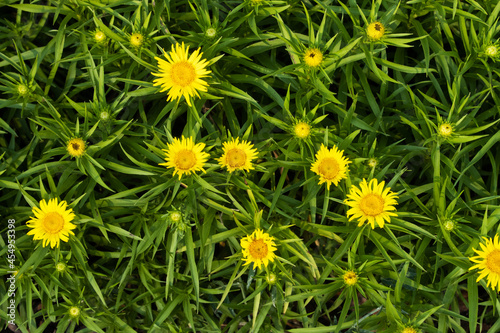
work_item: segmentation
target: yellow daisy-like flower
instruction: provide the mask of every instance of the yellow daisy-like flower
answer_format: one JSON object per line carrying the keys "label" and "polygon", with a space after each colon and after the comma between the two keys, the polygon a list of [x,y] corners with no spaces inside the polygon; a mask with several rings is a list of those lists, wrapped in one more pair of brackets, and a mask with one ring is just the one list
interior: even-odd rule
{"label": "yellow daisy-like flower", "polygon": [[133,47],[138,48],[142,46],[144,42],[144,37],[141,33],[135,32],[137,33],[133,33],[130,37],[130,43]]}
{"label": "yellow daisy-like flower", "polygon": [[36,217],[32,217],[27,223],[27,227],[34,228],[28,232],[27,235],[34,235],[34,240],[43,240],[43,247],[47,246],[50,243],[51,248],[60,246],[60,240],[67,242],[69,238],[69,234],[75,235],[71,230],[75,229],[77,227],[70,222],[76,217],[71,208],[67,209],[67,205],[66,200],[58,203],[58,199],[50,199],[48,203],[44,200],[40,200],[40,208],[36,207],[33,208],[33,213]]}
{"label": "yellow daisy-like flower", "polygon": [[304,63],[310,67],[317,67],[322,63],[323,59],[323,54],[319,49],[315,48],[310,48],[305,51],[304,58]]}
{"label": "yellow daisy-like flower", "polygon": [[418,331],[414,328],[410,326],[407,326],[405,327],[399,332],[404,333],[418,333]]}
{"label": "yellow daisy-like flower", "polygon": [[477,283],[486,276],[488,287],[491,283],[492,288],[498,292],[500,292],[500,248],[499,235],[497,234],[493,239],[484,237],[485,244],[480,243],[481,250],[474,249],[478,256],[471,257],[468,259],[477,264],[469,268],[469,270],[479,269],[480,273],[477,279]]}
{"label": "yellow daisy-like flower", "polygon": [[183,174],[188,175],[197,171],[206,171],[202,168],[208,159],[209,154],[202,151],[205,147],[205,143],[194,144],[192,137],[186,138],[182,135],[182,139],[174,138],[172,144],[168,144],[167,149],[163,149],[166,155],[165,160],[168,162],[158,164],[170,168],[174,168],[174,176],[178,173],[180,181]]}
{"label": "yellow daisy-like flower", "polygon": [[360,184],[360,188],[352,186],[347,197],[350,201],[346,199],[344,202],[352,208],[347,211],[347,216],[352,215],[348,220],[359,219],[358,226],[362,226],[366,220],[371,224],[372,229],[375,229],[375,221],[381,229],[384,227],[384,221],[390,222],[390,216],[398,216],[393,211],[397,209],[393,206],[397,204],[397,195],[391,191],[389,187],[384,189],[385,182],[383,181],[379,184],[376,179],[372,179],[369,183],[364,179]]}
{"label": "yellow daisy-like flower", "polygon": [[85,150],[85,142],[80,138],[72,138],[67,144],[67,150],[69,154],[73,157],[80,157],[84,154]]}
{"label": "yellow daisy-like flower", "polygon": [[442,123],[438,128],[438,134],[441,136],[446,138],[447,137],[451,136],[453,131],[453,127],[450,123],[444,122],[446,123]]}
{"label": "yellow daisy-like flower", "polygon": [[370,39],[374,40],[378,40],[382,38],[384,36],[385,32],[385,28],[383,24],[377,21],[376,21],[369,24],[366,30],[367,35]]}
{"label": "yellow daisy-like flower", "polygon": [[188,57],[189,47],[177,43],[176,46],[172,45],[172,50],[169,54],[165,54],[166,61],[157,57],[154,58],[158,61],[159,73],[151,73],[159,77],[153,81],[155,85],[161,85],[161,92],[168,90],[168,96],[167,101],[178,99],[182,96],[184,96],[189,106],[191,106],[190,98],[195,96],[200,97],[198,91],[207,91],[208,83],[201,79],[208,76],[211,72],[205,69],[208,63],[205,59],[201,59],[202,55],[200,48],[195,51]]}
{"label": "yellow daisy-like flower", "polygon": [[305,122],[301,121],[300,121],[293,127],[295,136],[300,139],[305,139],[310,135],[311,131],[311,126]]}
{"label": "yellow daisy-like flower", "polygon": [[243,265],[248,265],[252,263],[257,267],[260,268],[261,265],[268,266],[269,262],[273,262],[276,256],[275,257],[274,251],[276,251],[276,245],[274,241],[275,238],[264,232],[260,229],[256,229],[252,234],[241,239],[240,243],[242,248],[243,260],[247,262]]}
{"label": "yellow daisy-like flower", "polygon": [[353,271],[347,271],[343,276],[344,283],[348,286],[352,286],[356,284],[358,281],[358,275]]}
{"label": "yellow daisy-like flower", "polygon": [[333,148],[329,149],[325,146],[322,143],[320,149],[316,154],[316,161],[311,165],[311,170],[320,176],[320,180],[319,184],[326,182],[329,191],[332,182],[335,186],[339,183],[339,181],[347,177],[346,174],[348,170],[347,166],[350,162],[347,158],[342,155],[344,151],[340,151],[335,145]]}
{"label": "yellow daisy-like flower", "polygon": [[236,170],[245,170],[248,172],[249,170],[254,168],[251,161],[256,158],[257,154],[257,149],[253,148],[253,144],[243,140],[239,143],[239,138],[233,139],[230,141],[223,143],[223,155],[217,159],[222,167],[226,167],[230,173]]}

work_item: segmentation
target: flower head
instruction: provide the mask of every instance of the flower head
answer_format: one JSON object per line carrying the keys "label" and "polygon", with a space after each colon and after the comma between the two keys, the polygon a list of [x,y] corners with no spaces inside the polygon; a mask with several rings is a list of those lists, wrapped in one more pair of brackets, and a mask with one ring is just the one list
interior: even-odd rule
{"label": "flower head", "polygon": [[307,66],[312,67],[317,67],[322,63],[323,59],[323,54],[319,49],[315,48],[308,48],[305,52],[304,57],[304,61]]}
{"label": "flower head", "polygon": [[105,34],[105,33],[100,30],[96,30],[94,33],[93,37],[95,42],[99,44],[103,44],[105,43],[107,38]]}
{"label": "flower head", "polygon": [[369,183],[364,179],[360,184],[360,188],[352,186],[346,200],[344,202],[352,208],[347,211],[347,216],[353,215],[348,220],[359,219],[358,226],[362,226],[366,220],[371,224],[373,230],[375,227],[375,221],[381,229],[384,227],[384,221],[390,222],[390,216],[397,216],[394,205],[398,205],[396,199],[398,198],[395,193],[391,192],[389,187],[384,189],[385,182],[383,181],[379,184],[376,179],[372,179]]}
{"label": "flower head", "polygon": [[271,272],[266,275],[266,281],[269,285],[273,285],[277,283],[278,279],[277,275],[275,273]]}
{"label": "flower head", "polygon": [[131,45],[136,48],[140,48],[144,43],[144,37],[141,33],[137,32],[135,33],[134,33],[130,36],[130,40],[129,40]]}
{"label": "flower head", "polygon": [[212,39],[216,37],[217,35],[217,30],[215,28],[209,27],[211,28],[207,28],[205,32],[205,36],[210,39]]}
{"label": "flower head", "polygon": [[80,157],[84,154],[85,150],[85,142],[80,138],[73,138],[67,143],[67,147],[66,147],[69,154],[73,157]]}
{"label": "flower head", "polygon": [[350,270],[350,271],[345,272],[343,276],[344,283],[348,286],[352,286],[356,284],[358,281],[358,276],[354,271]]}
{"label": "flower head", "polygon": [[446,231],[450,232],[454,230],[457,227],[456,222],[450,219],[446,219],[443,223],[443,226]]}
{"label": "flower head", "polygon": [[254,268],[256,265],[259,269],[261,265],[268,266],[269,262],[273,262],[276,256],[275,257],[274,251],[276,251],[274,240],[275,238],[264,232],[260,229],[256,229],[252,234],[241,239],[240,243],[242,248],[243,260],[247,262],[243,265],[249,265],[250,263],[254,263]]}
{"label": "flower head", "polygon": [[305,139],[310,136],[311,130],[311,126],[305,122],[301,121],[296,124],[295,124],[293,128],[295,136],[300,139],[304,140]]}
{"label": "flower head", "polygon": [[497,234],[493,239],[484,237],[485,244],[480,243],[481,250],[473,249],[478,255],[468,259],[477,264],[469,268],[469,270],[479,269],[480,270],[477,282],[486,277],[488,287],[491,283],[492,288],[498,292],[500,292],[500,248],[499,235]]}
{"label": "flower head", "polygon": [[377,21],[376,21],[369,24],[366,30],[367,35],[370,39],[375,41],[379,40],[384,36],[385,32],[385,28],[383,24]]}
{"label": "flower head", "polygon": [[70,317],[74,318],[74,319],[79,317],[80,315],[80,310],[77,306],[73,306],[71,307],[70,307],[68,312],[70,316]]}
{"label": "flower head", "polygon": [[182,135],[182,139],[174,138],[172,144],[168,144],[167,149],[163,149],[166,155],[165,159],[167,163],[159,163],[159,165],[165,166],[168,168],[174,168],[174,176],[178,174],[180,180],[183,174],[188,175],[197,171],[206,171],[202,168],[208,159],[209,155],[201,150],[205,147],[205,143],[194,144],[192,137],[186,138]]}
{"label": "flower head", "polygon": [[200,98],[199,91],[207,91],[208,83],[201,79],[208,76],[211,72],[205,69],[209,63],[205,59],[201,60],[202,54],[199,48],[188,57],[189,53],[189,47],[185,48],[184,43],[180,44],[176,43],[175,48],[172,44],[172,50],[169,54],[165,54],[166,61],[160,58],[154,57],[158,62],[159,73],[151,73],[160,78],[154,79],[154,85],[161,85],[161,92],[168,90],[168,96],[167,101],[178,99],[182,96],[184,96],[189,106],[191,106],[191,97],[196,96]]}
{"label": "flower head", "polygon": [[442,137],[446,138],[452,135],[453,131],[453,127],[450,123],[446,122],[439,125],[438,130],[438,134]]}
{"label": "flower head", "polygon": [[60,273],[64,272],[66,268],[67,267],[65,263],[59,262],[59,263],[55,265],[56,271]]}
{"label": "flower head", "polygon": [[66,200],[58,203],[58,199],[50,199],[47,204],[46,200],[40,200],[40,208],[34,207],[32,211],[35,216],[30,219],[27,223],[28,228],[34,228],[27,233],[29,235],[34,235],[34,240],[43,240],[43,246],[45,247],[50,243],[51,249],[55,246],[59,248],[60,240],[67,242],[70,234],[74,235],[75,234],[71,231],[77,227],[70,222],[76,217],[72,209],[67,207]]}
{"label": "flower head", "polygon": [[251,161],[256,158],[257,154],[257,150],[253,148],[253,144],[243,140],[239,143],[239,138],[234,139],[223,143],[223,155],[217,159],[222,167],[226,167],[230,173],[236,170],[245,170],[248,172],[249,170],[254,168]]}
{"label": "flower head", "polygon": [[312,164],[311,169],[315,173],[320,176],[320,180],[319,184],[326,182],[327,184],[327,188],[329,189],[332,182],[336,186],[339,182],[341,180],[347,177],[346,174],[348,170],[347,166],[350,162],[347,158],[343,156],[343,151],[340,151],[335,145],[333,148],[329,149],[322,144],[319,151],[316,154],[316,161]]}
{"label": "flower head", "polygon": [[417,329],[411,326],[404,326],[404,328],[399,332],[404,333],[418,333]]}
{"label": "flower head", "polygon": [[494,45],[490,45],[486,47],[484,53],[488,56],[492,58],[496,57],[497,56],[499,52],[498,48]]}
{"label": "flower head", "polygon": [[21,83],[17,86],[17,90],[18,94],[22,97],[26,96],[30,91],[29,87],[26,85]]}

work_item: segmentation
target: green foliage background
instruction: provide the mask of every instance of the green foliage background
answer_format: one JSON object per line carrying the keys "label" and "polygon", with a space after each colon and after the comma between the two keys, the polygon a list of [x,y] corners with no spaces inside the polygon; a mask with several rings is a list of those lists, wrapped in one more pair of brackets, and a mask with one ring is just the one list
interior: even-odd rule
{"label": "green foliage background", "polygon": [[[1,234],[7,236],[7,219],[16,219],[16,322],[22,332],[190,332],[395,332],[409,325],[426,332],[500,332],[497,293],[476,278],[469,260],[482,237],[496,235],[500,216],[498,189],[500,158],[498,56],[485,54],[486,47],[497,44],[500,4],[490,0],[332,1],[241,1],[173,0],[143,1],[113,0],[19,1],[1,0],[0,5],[0,142]],[[201,49],[210,64],[209,90],[189,108],[184,100],[169,102],[152,83],[157,68],[155,59],[177,42]],[[363,178],[383,180],[399,195],[396,217],[382,229],[347,221],[345,199],[351,185],[357,185]],[[44,248],[27,234],[26,222],[41,199],[65,199],[77,214],[75,236],[57,249]],[[182,135],[205,143],[211,156],[204,173],[179,179],[161,165],[167,143]],[[309,169],[320,144],[340,147],[351,161],[348,178],[328,190]],[[276,238],[278,259],[264,271],[242,266],[240,239],[260,227]],[[253,171],[230,174],[214,160],[222,154],[222,143],[232,136],[250,140],[260,152]],[[320,70],[303,65],[303,52],[310,47],[317,47],[326,55]],[[66,144],[72,137],[82,137],[87,143],[86,154],[78,160],[67,155]],[[366,25],[378,19],[388,31],[381,42],[370,41],[365,34]],[[0,325],[7,327],[7,281],[0,280]],[[293,135],[293,125],[301,120],[312,124],[312,135],[305,141]],[[351,268],[361,277],[354,287],[345,286],[341,274]],[[7,274],[7,255],[6,236],[0,239],[1,275]],[[453,136],[444,138],[436,130],[444,121],[453,125]],[[132,32],[145,35],[145,43],[138,48],[129,43]],[[67,312],[72,305],[81,308],[81,316],[73,320]],[[170,212],[181,211],[183,223],[172,224]],[[97,43],[93,36],[98,29],[107,35],[106,43]],[[265,276],[272,272],[278,276],[276,284],[269,284]],[[449,232],[443,224],[451,219],[455,227]],[[66,263],[65,272],[57,272],[55,264]],[[216,29],[215,38],[205,35],[208,28]],[[374,158],[377,166],[367,165]]]}

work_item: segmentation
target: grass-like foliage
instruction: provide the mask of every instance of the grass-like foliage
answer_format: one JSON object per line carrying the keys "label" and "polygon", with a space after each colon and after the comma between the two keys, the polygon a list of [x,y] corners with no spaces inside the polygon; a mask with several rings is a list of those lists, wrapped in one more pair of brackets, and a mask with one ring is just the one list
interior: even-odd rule
{"label": "grass-like foliage", "polygon": [[24,1],[0,0],[0,317],[1,329],[24,332],[279,332],[309,333],[400,332],[407,333],[500,332],[498,291],[500,287],[499,197],[500,149],[500,66],[500,2],[489,0],[237,0],[63,0]]}

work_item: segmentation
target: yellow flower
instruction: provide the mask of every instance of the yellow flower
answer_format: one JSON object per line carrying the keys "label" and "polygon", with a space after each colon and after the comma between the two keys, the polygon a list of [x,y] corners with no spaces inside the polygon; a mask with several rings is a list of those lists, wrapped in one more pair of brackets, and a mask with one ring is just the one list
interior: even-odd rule
{"label": "yellow flower", "polygon": [[73,138],[68,142],[67,146],[67,150],[69,154],[73,157],[80,157],[84,154],[85,150],[85,142],[80,138]]}
{"label": "yellow flower", "polygon": [[358,275],[353,271],[347,271],[343,276],[344,283],[348,286],[352,286],[356,284],[358,281]]}
{"label": "yellow flower", "polygon": [[446,123],[442,123],[438,128],[438,134],[441,136],[446,138],[447,137],[451,136],[451,135],[453,131],[453,127],[450,123],[444,122]]}
{"label": "yellow flower", "polygon": [[158,61],[159,73],[151,73],[159,78],[154,80],[154,85],[161,85],[161,92],[168,90],[168,96],[167,101],[178,99],[182,96],[184,96],[189,106],[191,106],[190,98],[195,96],[200,97],[198,91],[207,91],[208,83],[201,79],[208,76],[211,71],[204,69],[209,64],[205,59],[201,60],[202,54],[199,48],[188,57],[189,47],[177,43],[176,46],[172,45],[172,50],[169,54],[165,54],[166,61],[157,57],[154,58]]}
{"label": "yellow flower", "polygon": [[498,49],[495,45],[491,45],[487,47],[486,47],[484,52],[485,52],[486,55],[493,58],[497,56],[498,54]]}
{"label": "yellow flower", "polygon": [[479,244],[482,250],[483,251],[474,249],[478,256],[468,258],[473,262],[477,264],[469,268],[469,270],[480,269],[479,276],[477,279],[477,283],[486,276],[487,282],[488,287],[491,283],[492,288],[498,292],[500,292],[500,250],[499,235],[497,234],[493,239],[484,237],[485,245],[481,243]]}
{"label": "yellow flower", "polygon": [[275,257],[274,251],[276,251],[274,240],[275,238],[264,232],[260,229],[256,229],[252,234],[241,239],[240,243],[242,248],[243,260],[247,262],[243,265],[249,265],[250,263],[254,263],[254,268],[256,265],[259,269],[261,265],[268,266],[269,262],[273,262],[276,256]]}
{"label": "yellow flower", "polygon": [[138,48],[142,46],[144,42],[144,36],[140,33],[136,32],[138,33],[133,33],[130,37],[130,43],[133,47]]}
{"label": "yellow flower", "polygon": [[230,173],[236,170],[245,170],[248,172],[249,170],[254,168],[251,161],[256,158],[257,154],[257,150],[253,148],[253,144],[243,140],[239,143],[239,138],[233,139],[230,141],[223,143],[223,155],[217,159],[222,167],[226,167]]}
{"label": "yellow flower", "polygon": [[336,186],[339,182],[341,180],[347,177],[346,173],[348,170],[347,166],[350,162],[347,158],[342,155],[344,151],[340,151],[335,145],[332,149],[329,149],[325,146],[322,143],[320,149],[316,154],[316,161],[312,164],[311,169],[315,173],[320,176],[320,180],[319,184],[326,182],[328,191],[332,182]]}
{"label": "yellow flower", "polygon": [[310,67],[317,67],[322,63],[323,59],[323,55],[321,51],[319,49],[315,48],[310,48],[305,51],[304,60],[304,62]]}
{"label": "yellow flower", "polygon": [[105,42],[106,41],[106,37],[105,33],[99,30],[96,30],[94,34],[94,39],[97,43],[101,44]]}
{"label": "yellow flower", "polygon": [[183,174],[188,175],[197,171],[205,171],[203,167],[210,155],[202,151],[206,145],[203,143],[194,144],[192,137],[186,138],[182,135],[182,140],[174,137],[173,143],[168,145],[167,149],[163,149],[166,155],[165,160],[168,162],[158,164],[170,168],[174,168],[174,176],[178,174],[180,180]]}
{"label": "yellow flower", "polygon": [[296,137],[300,139],[306,139],[310,134],[311,130],[311,126],[308,124],[302,121],[299,121],[294,127],[294,132]]}
{"label": "yellow flower", "polygon": [[385,28],[383,24],[377,21],[376,21],[369,24],[366,30],[367,34],[368,37],[373,40],[378,40],[382,38],[385,32]]}
{"label": "yellow flower", "polygon": [[78,307],[74,306],[70,307],[70,308],[68,312],[70,316],[70,317],[75,318],[79,317],[80,315],[80,309]]}
{"label": "yellow flower", "polygon": [[414,328],[409,326],[405,326],[403,330],[402,329],[401,333],[418,333],[418,331]]}
{"label": "yellow flower", "polygon": [[58,199],[50,199],[48,203],[44,200],[40,200],[40,208],[36,207],[33,208],[33,213],[36,217],[32,217],[27,223],[27,227],[34,228],[27,233],[29,235],[34,235],[34,240],[43,240],[43,246],[45,247],[50,243],[51,249],[55,246],[59,248],[60,240],[67,242],[69,238],[69,234],[75,235],[71,230],[76,229],[75,225],[70,222],[76,217],[71,208],[67,209],[67,205],[66,200],[58,203]]}
{"label": "yellow flower", "polygon": [[375,221],[381,229],[384,227],[384,220],[390,223],[390,216],[398,216],[393,211],[397,209],[393,206],[398,204],[396,200],[398,198],[395,193],[391,192],[389,187],[384,189],[385,182],[383,181],[379,184],[376,179],[372,179],[369,183],[364,179],[360,184],[360,188],[352,186],[347,197],[350,201],[346,199],[344,202],[352,208],[347,211],[347,216],[352,215],[349,219],[349,221],[359,218],[358,226],[362,226],[366,220],[371,224],[372,229],[375,229]]}

